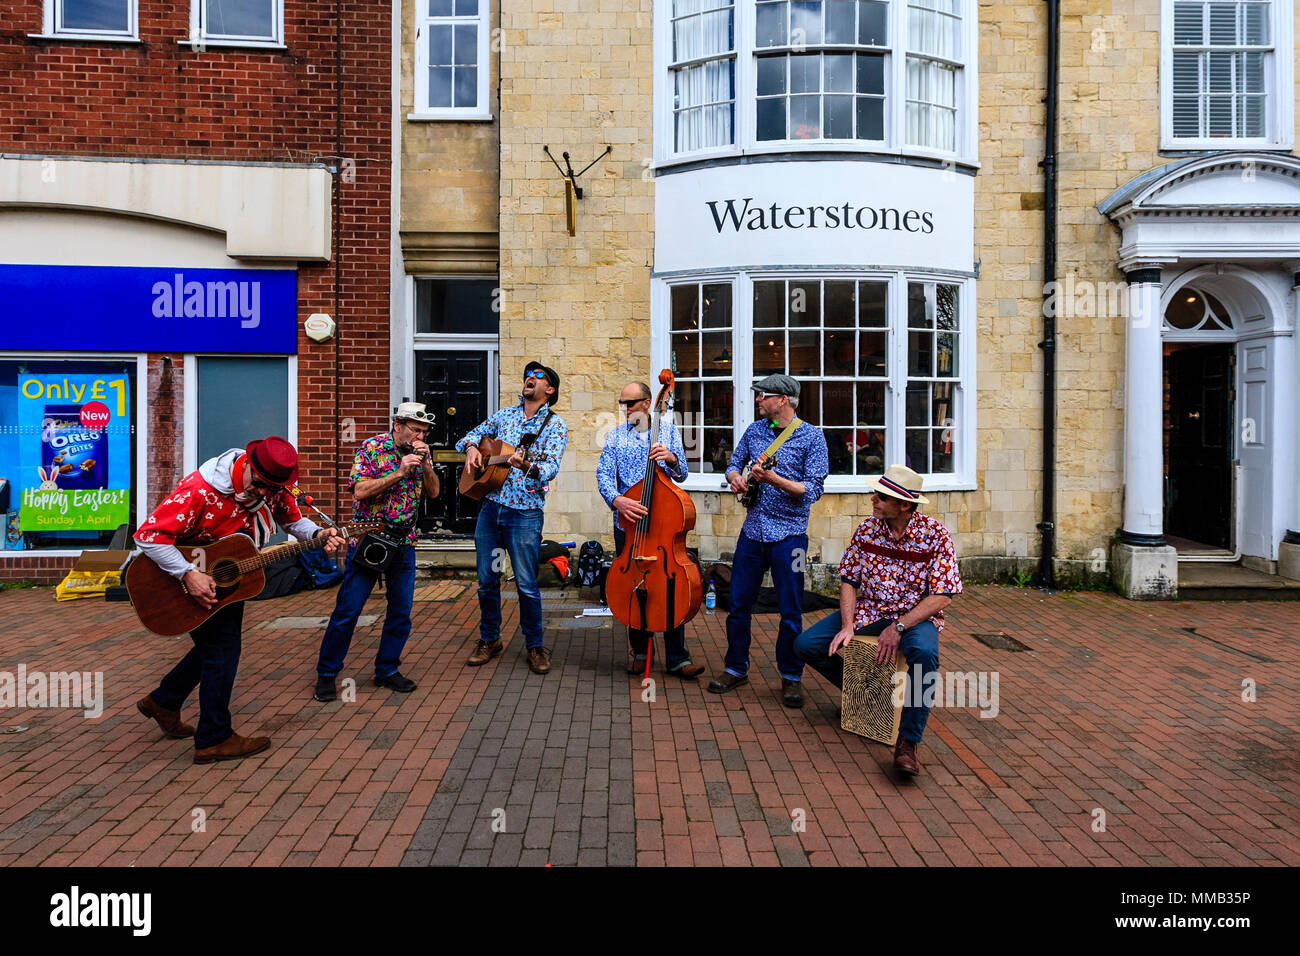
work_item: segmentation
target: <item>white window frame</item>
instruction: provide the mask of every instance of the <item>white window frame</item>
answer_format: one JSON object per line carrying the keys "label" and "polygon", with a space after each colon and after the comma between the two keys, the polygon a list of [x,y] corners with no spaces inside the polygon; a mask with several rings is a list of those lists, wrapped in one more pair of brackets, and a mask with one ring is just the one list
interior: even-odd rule
{"label": "white window frame", "polygon": [[[421,12],[428,8],[425,0],[416,0],[413,30],[414,42],[414,108],[406,119],[418,121],[440,120],[465,121],[480,121],[493,119],[489,97],[491,13],[492,3],[488,0],[479,0],[479,11],[476,17],[430,17]],[[477,104],[473,107],[428,107],[428,55],[427,26],[436,23],[460,23],[467,26],[471,19],[478,25],[477,44]]]}
{"label": "white window frame", "polygon": [[[889,285],[887,297],[889,368],[886,392],[886,464],[904,461],[906,429],[907,347],[907,287],[909,282],[936,282],[958,286],[958,376],[952,379],[955,387],[953,472],[925,475],[925,491],[977,490],[975,464],[977,372],[975,339],[977,326],[975,280],[967,276],[924,272],[910,269],[890,270],[836,268],[775,270],[771,269],[727,270],[655,277],[651,285],[651,367],[671,368],[671,290],[674,285],[701,283],[732,283],[732,378],[735,388],[732,448],[754,419],[752,339],[754,282],[772,280],[809,281],[886,281]],[[863,475],[829,475],[823,488],[826,493],[870,494]],[[726,486],[723,474],[691,472],[681,486],[688,490],[717,492]]]}
{"label": "white window frame", "polygon": [[978,125],[976,121],[978,106],[978,9],[975,0],[963,0],[960,41],[963,56],[958,73],[956,151],[906,145],[906,116],[907,0],[888,0],[888,47],[855,47],[854,52],[886,51],[885,78],[885,141],[833,140],[757,140],[756,115],[757,82],[756,57],[760,51],[755,44],[756,0],[736,0],[734,27],[736,42],[736,142],[729,146],[675,153],[673,114],[671,0],[663,0],[654,4],[654,169],[718,158],[779,153],[826,152],[850,152],[929,158],[977,167]]}
{"label": "white window frame", "polygon": [[[493,414],[499,407],[500,334],[482,333],[420,333],[415,331],[417,326],[415,285],[418,280],[433,280],[498,281],[499,276],[492,274],[456,274],[422,273],[406,276],[406,320],[411,336],[409,346],[406,350],[403,370],[404,384],[400,394],[414,395],[416,382],[415,367],[415,352],[425,350],[448,351],[485,351],[487,355],[487,415]],[[471,423],[470,428],[479,423]]]}
{"label": "white window frame", "polygon": [[[107,353],[51,351],[41,352],[0,351],[0,361],[26,360],[33,361],[47,361],[70,360],[78,361],[135,362],[137,383],[135,417],[136,439],[136,453],[134,466],[136,475],[135,511],[137,524],[151,513],[148,499],[151,474],[149,470],[151,464],[148,432],[149,404],[146,398],[148,379],[148,356],[144,353]],[[28,551],[0,550],[0,563],[26,558],[73,557],[81,555],[84,549],[43,549]]]}
{"label": "white window frame", "polygon": [[[183,459],[183,470],[186,475],[199,467],[197,443],[198,388],[197,363],[200,358],[270,359],[287,360],[287,440],[297,448],[298,444],[299,415],[298,354],[231,353],[186,353],[183,357],[183,402],[184,406]],[[146,517],[150,512],[146,510],[140,513]]]}
{"label": "white window frame", "polygon": [[64,29],[61,25],[63,0],[44,0],[42,30],[41,34],[30,34],[31,38],[89,40],[105,42],[134,43],[139,42],[138,23],[138,0],[126,0],[128,11],[128,27],[126,31],[109,31]]}
{"label": "white window frame", "polygon": [[181,46],[189,46],[200,52],[209,47],[234,47],[272,49],[288,49],[284,43],[284,0],[272,0],[273,6],[272,26],[274,35],[269,37],[243,36],[207,33],[202,14],[204,0],[191,0],[188,38],[179,41]]}
{"label": "white window frame", "polygon": [[1289,150],[1294,146],[1294,68],[1293,13],[1291,0],[1270,0],[1271,67],[1265,69],[1266,85],[1266,136],[1259,138],[1176,138],[1173,134],[1173,66],[1174,0],[1161,0],[1160,53],[1159,79],[1160,91],[1160,148],[1166,150],[1219,150],[1245,148]]}

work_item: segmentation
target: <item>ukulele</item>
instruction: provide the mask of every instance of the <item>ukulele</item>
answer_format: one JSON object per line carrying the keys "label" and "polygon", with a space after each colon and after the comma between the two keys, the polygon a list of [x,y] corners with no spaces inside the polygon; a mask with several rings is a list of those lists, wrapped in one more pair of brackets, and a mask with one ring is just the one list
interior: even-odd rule
{"label": "ukulele", "polygon": [[[251,537],[238,533],[204,546],[176,545],[183,557],[201,571],[213,577],[217,591],[217,604],[206,609],[189,594],[183,581],[164,571],[146,555],[139,555],[126,569],[125,583],[131,603],[142,625],[156,635],[172,637],[192,631],[226,605],[254,597],[266,587],[264,567],[287,556],[321,548],[331,539],[322,537],[275,546],[259,553]],[[346,539],[384,530],[382,525],[357,525],[341,529]]]}

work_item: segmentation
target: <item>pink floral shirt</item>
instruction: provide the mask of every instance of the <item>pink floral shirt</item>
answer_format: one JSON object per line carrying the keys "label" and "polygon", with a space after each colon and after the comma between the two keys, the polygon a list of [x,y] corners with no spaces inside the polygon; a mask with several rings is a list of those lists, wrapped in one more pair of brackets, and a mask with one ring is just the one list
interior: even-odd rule
{"label": "pink floral shirt", "polygon": [[[885,521],[871,515],[857,528],[839,564],[839,575],[842,581],[855,585],[859,590],[854,622],[855,631],[882,619],[894,620],[911,610],[925,597],[932,594],[959,595],[963,588],[951,536],[941,522],[920,512],[914,513],[901,539],[894,539]],[[940,631],[944,625],[944,615],[942,611],[929,618]]]}
{"label": "pink floral shirt", "polygon": [[[418,469],[399,479],[382,493],[371,498],[354,502],[354,513],[359,523],[383,523],[410,526],[404,542],[413,545],[417,540],[417,533],[414,525],[423,489],[422,473]],[[348,481],[348,488],[351,493],[359,481],[381,478],[397,470],[401,464],[402,453],[396,446],[391,432],[365,439],[355,457]]]}

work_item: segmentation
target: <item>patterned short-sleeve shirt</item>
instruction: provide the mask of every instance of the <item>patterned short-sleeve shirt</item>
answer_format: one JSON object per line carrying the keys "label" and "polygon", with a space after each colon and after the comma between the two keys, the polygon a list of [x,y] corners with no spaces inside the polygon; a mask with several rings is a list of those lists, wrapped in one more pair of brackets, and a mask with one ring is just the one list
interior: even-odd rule
{"label": "patterned short-sleeve shirt", "polygon": [[[957,595],[963,588],[952,539],[944,525],[935,518],[914,512],[901,539],[892,536],[885,521],[872,515],[858,526],[838,566],[841,580],[860,588],[853,625],[856,630],[883,619],[896,619],[914,608],[924,597],[934,594]],[[944,615],[942,611],[929,618],[940,631],[944,625]]]}
{"label": "patterned short-sleeve shirt", "polygon": [[[414,524],[423,488],[421,472],[417,469],[400,479],[381,494],[364,500],[354,500],[354,513],[358,523],[372,524],[378,523],[410,525],[411,529],[404,540],[412,545],[418,540]],[[375,436],[364,441],[354,459],[348,482],[348,490],[353,492],[358,481],[381,478],[397,470],[400,466],[402,452],[396,447],[392,433]]]}

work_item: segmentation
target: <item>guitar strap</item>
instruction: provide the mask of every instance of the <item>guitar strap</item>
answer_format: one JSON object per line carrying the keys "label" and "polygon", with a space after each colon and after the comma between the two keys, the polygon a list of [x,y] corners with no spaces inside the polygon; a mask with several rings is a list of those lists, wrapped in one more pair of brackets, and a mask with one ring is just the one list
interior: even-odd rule
{"label": "guitar strap", "polygon": [[767,447],[763,453],[764,458],[771,458],[789,438],[792,434],[803,422],[796,416],[782,431],[772,443]]}

